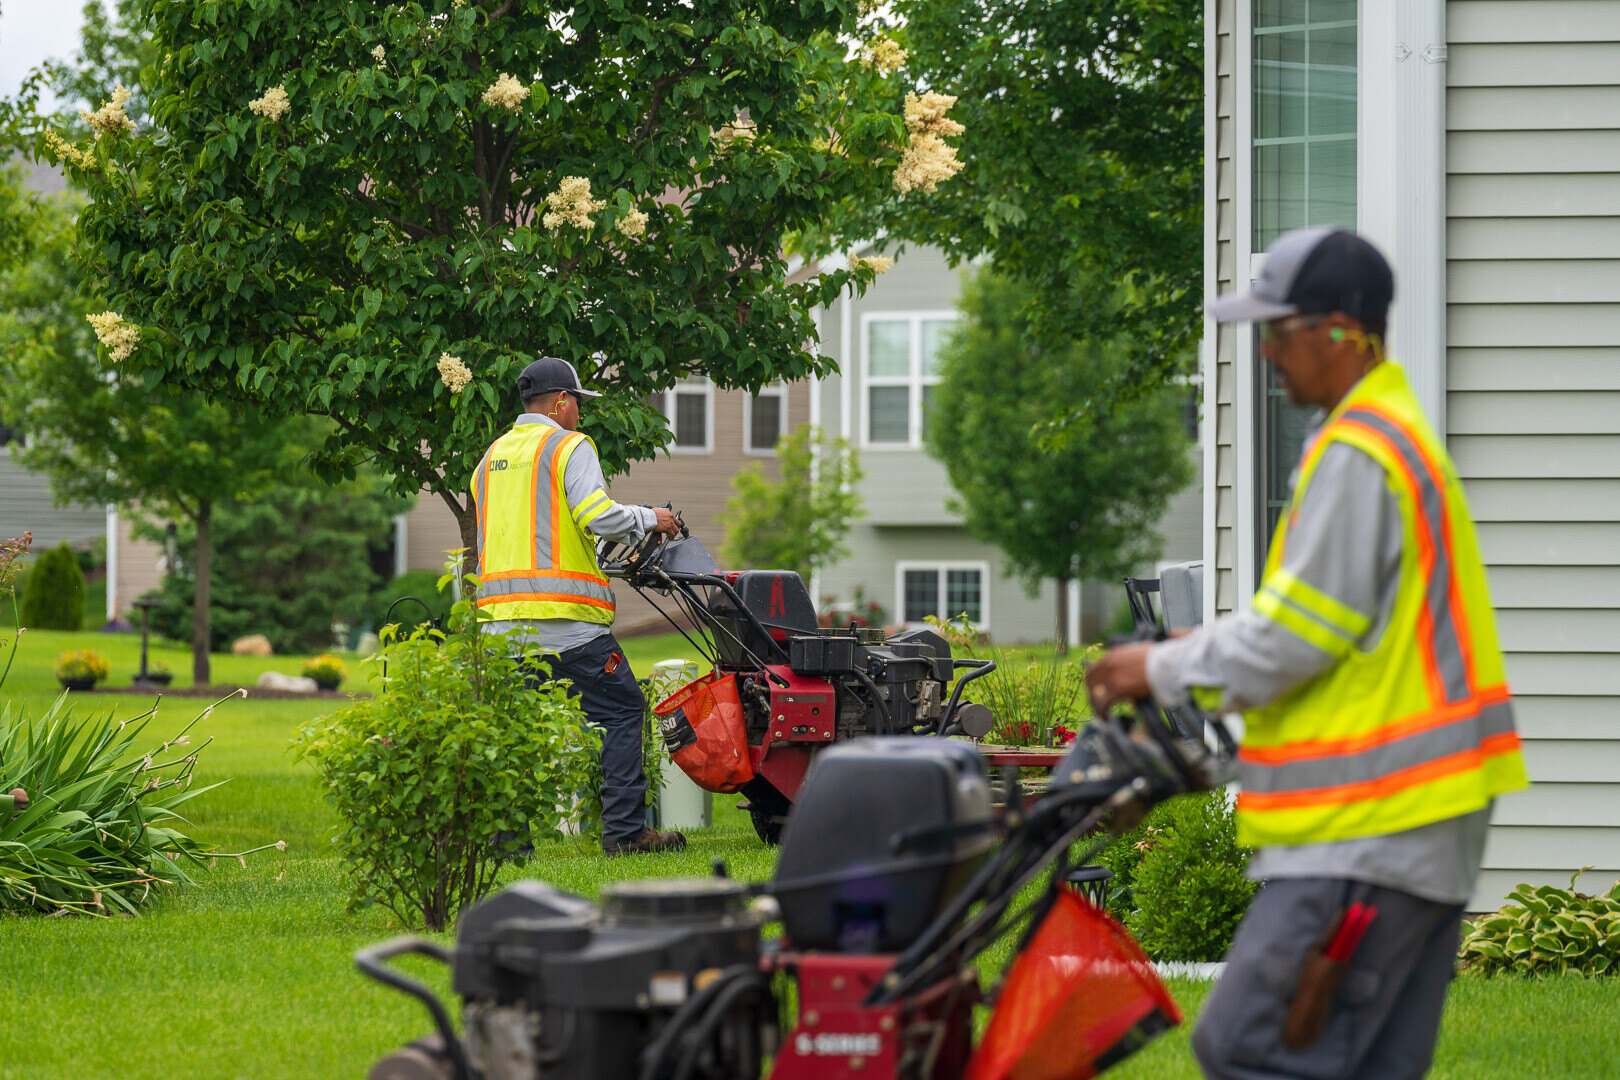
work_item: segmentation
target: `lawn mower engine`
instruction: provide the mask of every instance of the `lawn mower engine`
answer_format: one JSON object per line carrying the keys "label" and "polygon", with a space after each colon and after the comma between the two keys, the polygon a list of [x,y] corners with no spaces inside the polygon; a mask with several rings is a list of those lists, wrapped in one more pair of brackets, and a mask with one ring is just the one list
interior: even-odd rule
{"label": "lawn mower engine", "polygon": [[[795,803],[813,757],[828,746],[861,735],[987,735],[994,721],[986,705],[961,700],[966,684],[994,669],[993,661],[954,659],[949,641],[931,629],[913,629],[887,636],[879,627],[821,628],[808,590],[798,572],[782,570],[721,571],[697,539],[687,535],[661,544],[646,543],[627,552],[598,551],[605,572],[632,585],[657,607],[660,597],[673,603],[712,640],[699,646],[713,665],[694,707],[673,697],[655,707],[666,746],[674,759],[702,788],[721,793],[741,791],[761,839],[777,844],[789,809]],[[701,738],[696,730],[725,708],[740,711],[733,739]]]}

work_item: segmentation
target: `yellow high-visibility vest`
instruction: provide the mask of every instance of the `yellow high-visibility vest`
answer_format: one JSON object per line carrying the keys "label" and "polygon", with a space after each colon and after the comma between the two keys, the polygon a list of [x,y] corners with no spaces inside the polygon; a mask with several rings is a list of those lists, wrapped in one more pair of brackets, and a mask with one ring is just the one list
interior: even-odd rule
{"label": "yellow high-visibility vest", "polygon": [[[1249,711],[1239,760],[1238,837],[1246,845],[1287,845],[1391,834],[1478,810],[1496,795],[1528,785],[1482,562],[1464,494],[1446,450],[1431,429],[1399,366],[1385,361],[1364,377],[1332,412],[1302,459],[1289,515],[1278,525],[1254,610],[1339,658],[1334,666],[1266,707]],[[1370,621],[1282,568],[1289,520],[1297,514],[1324,450],[1335,441],[1359,448],[1380,464],[1399,506],[1404,532],[1399,585],[1389,623],[1369,652],[1358,644]]]}
{"label": "yellow high-visibility vest", "polygon": [[476,606],[496,619],[565,619],[611,625],[615,614],[613,593],[597,562],[594,544],[583,526],[609,506],[605,493],[598,491],[580,505],[578,516],[569,507],[562,481],[568,461],[587,436],[542,423],[517,424],[490,447],[475,473],[473,495],[477,512],[480,586]]}

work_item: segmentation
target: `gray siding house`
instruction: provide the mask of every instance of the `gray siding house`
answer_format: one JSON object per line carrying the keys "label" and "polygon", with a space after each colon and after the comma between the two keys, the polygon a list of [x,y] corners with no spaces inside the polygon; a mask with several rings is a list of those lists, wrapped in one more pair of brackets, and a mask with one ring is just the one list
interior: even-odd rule
{"label": "gray siding house", "polygon": [[[948,505],[952,492],[944,467],[923,450],[925,405],[938,379],[933,366],[938,347],[955,323],[961,278],[936,248],[910,246],[860,299],[847,294],[836,304],[817,313],[821,352],[836,362],[839,373],[812,384],[810,422],[849,441],[858,450],[865,475],[860,484],[866,514],[850,535],[851,556],[818,576],[816,594],[848,603],[858,589],[883,606],[892,623],[916,623],[929,614],[948,618],[965,611],[999,641],[1034,641],[1056,637],[1057,586],[1046,581],[1033,597],[1007,570],[998,548],[970,537]],[[1164,563],[1200,558],[1202,501],[1195,486],[1174,497],[1160,526]],[[1072,644],[1092,640],[1124,597],[1120,582],[1089,582],[1071,587],[1067,635]]]}
{"label": "gray siding house", "polygon": [[[1211,295],[1245,285],[1258,270],[1258,254],[1280,231],[1307,224],[1337,223],[1358,228],[1390,254],[1398,277],[1389,346],[1407,369],[1437,430],[1445,434],[1478,522],[1533,787],[1499,802],[1474,908],[1492,908],[1517,881],[1564,884],[1576,868],[1591,865],[1584,887],[1603,889],[1620,874],[1620,76],[1620,1],[1584,0],[1214,0],[1206,7],[1206,291]],[[1246,604],[1300,444],[1302,417],[1269,382],[1249,329],[1208,326],[1202,359],[1211,417],[1204,438],[1206,613],[1230,611]]]}

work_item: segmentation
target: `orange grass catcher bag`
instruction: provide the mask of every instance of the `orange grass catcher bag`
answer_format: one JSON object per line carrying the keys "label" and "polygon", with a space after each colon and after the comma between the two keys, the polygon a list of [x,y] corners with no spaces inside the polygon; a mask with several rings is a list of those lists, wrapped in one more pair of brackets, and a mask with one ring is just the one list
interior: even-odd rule
{"label": "orange grass catcher bag", "polygon": [[987,1031],[969,1063],[966,1080],[1085,1080],[1122,1060],[1182,1020],[1181,1014],[1138,945],[1119,924],[1071,889],[1063,888],[1025,949],[1012,964]]}
{"label": "orange grass catcher bag", "polygon": [[663,739],[673,761],[702,789],[718,793],[735,793],[754,776],[746,734],[746,728],[735,676],[712,672],[684,686],[653,708]]}

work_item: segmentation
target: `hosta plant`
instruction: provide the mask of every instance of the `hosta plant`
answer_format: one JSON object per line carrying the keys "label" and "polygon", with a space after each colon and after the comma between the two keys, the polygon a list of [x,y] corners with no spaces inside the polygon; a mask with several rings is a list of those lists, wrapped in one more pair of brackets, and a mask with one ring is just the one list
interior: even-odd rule
{"label": "hosta plant", "polygon": [[0,803],[0,912],[133,914],[158,886],[193,883],[188,871],[224,853],[207,849],[187,834],[181,806],[216,785],[193,788],[193,770],[201,747],[189,748],[189,727],[165,741],[140,741],[154,711],[126,721],[74,718],[61,697],[40,719],[29,721],[9,709],[0,720],[0,791],[10,792]]}
{"label": "hosta plant", "polygon": [[1474,922],[1462,939],[1459,955],[1465,971],[1481,974],[1608,974],[1620,966],[1620,879],[1603,894],[1593,895],[1575,892],[1575,881],[1589,866],[1572,875],[1569,888],[1521,884],[1507,895],[1510,902],[1497,911]]}

